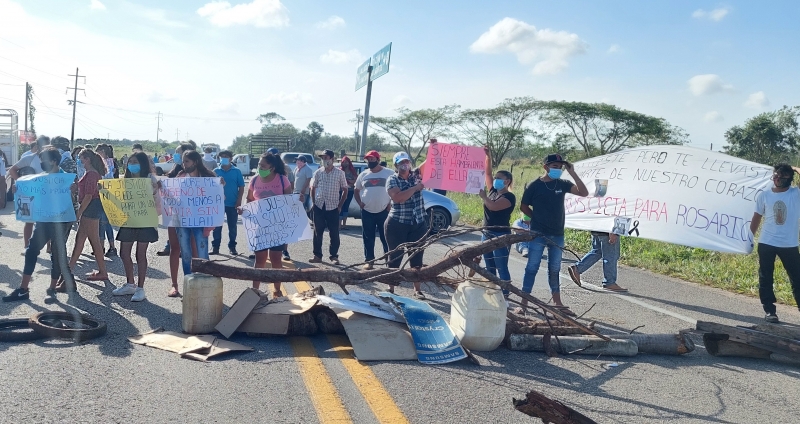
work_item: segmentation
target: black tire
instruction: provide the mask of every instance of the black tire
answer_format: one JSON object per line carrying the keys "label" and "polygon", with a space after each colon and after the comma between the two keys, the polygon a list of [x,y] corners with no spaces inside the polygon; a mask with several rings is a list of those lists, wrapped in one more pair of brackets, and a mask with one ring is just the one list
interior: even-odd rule
{"label": "black tire", "polygon": [[444,208],[437,206],[435,206],[428,209],[428,216],[431,227],[432,225],[431,233],[434,234],[447,229],[451,224],[452,219],[450,213]]}
{"label": "black tire", "polygon": [[[45,337],[36,332],[29,326],[29,319],[25,318],[21,318],[17,319],[4,319],[0,320],[0,342],[20,342],[37,340]],[[28,330],[26,331],[14,331],[16,330]]]}
{"label": "black tire", "polygon": [[77,342],[89,340],[104,335],[107,330],[107,323],[76,313],[48,311],[33,315],[29,320],[30,327],[37,333],[43,336],[53,338],[71,340]]}

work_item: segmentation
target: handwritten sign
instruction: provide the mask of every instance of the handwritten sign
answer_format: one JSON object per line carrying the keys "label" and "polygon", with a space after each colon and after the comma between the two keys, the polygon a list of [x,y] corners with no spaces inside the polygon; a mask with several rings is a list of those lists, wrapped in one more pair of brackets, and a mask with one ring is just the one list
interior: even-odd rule
{"label": "handwritten sign", "polygon": [[100,194],[102,205],[112,226],[138,228],[158,227],[158,215],[151,180],[147,178],[124,178],[122,179],[108,179],[100,181],[101,188]]}
{"label": "handwritten sign", "polygon": [[284,244],[311,239],[313,236],[303,204],[299,201],[299,196],[293,195],[278,195],[250,202],[243,206],[242,220],[246,231],[251,250],[255,252]]}
{"label": "handwritten sign", "polygon": [[753,237],[749,229],[757,194],[771,188],[772,168],[716,152],[682,146],[646,146],[593,158],[575,163],[576,171],[589,190],[589,197],[579,197],[569,194],[565,197],[566,227],[577,229],[612,232],[723,252],[748,253],[752,251]]}
{"label": "handwritten sign", "polygon": [[75,182],[76,174],[60,173],[52,174],[38,174],[23,176],[16,181],[16,191],[14,197],[17,221],[32,222],[72,222],[76,221],[75,209],[72,201],[71,186]]}
{"label": "handwritten sign", "polygon": [[159,191],[163,206],[163,225],[170,227],[214,227],[221,226],[224,221],[224,191],[219,177],[186,177],[184,178],[170,178],[162,179]]}
{"label": "handwritten sign", "polygon": [[484,188],[485,164],[486,155],[482,147],[465,146],[443,143],[434,143],[429,146],[426,164],[424,168],[423,182],[426,187],[475,194]]}

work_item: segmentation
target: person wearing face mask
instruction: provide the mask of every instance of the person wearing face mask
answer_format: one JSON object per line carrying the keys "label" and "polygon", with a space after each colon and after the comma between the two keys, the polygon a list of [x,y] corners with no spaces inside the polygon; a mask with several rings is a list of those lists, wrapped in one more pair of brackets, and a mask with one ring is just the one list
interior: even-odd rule
{"label": "person wearing face mask", "polygon": [[[193,258],[209,259],[208,241],[208,237],[214,227],[175,227],[180,249],[180,255],[184,276],[192,274],[191,267],[191,262]],[[183,172],[175,178],[196,178],[201,177],[212,178],[217,176],[202,163],[202,157],[195,149],[182,153]],[[220,182],[224,187],[225,181],[220,179]],[[213,204],[208,206],[219,207]]]}
{"label": "person wearing face mask", "polygon": [[311,195],[313,204],[312,211],[314,226],[313,249],[313,257],[308,262],[313,263],[322,263],[322,242],[325,229],[329,231],[331,241],[329,250],[331,263],[339,265],[338,252],[340,245],[339,222],[339,216],[348,194],[348,187],[344,172],[340,169],[335,168],[333,161],[336,154],[331,150],[326,150],[318,156],[322,159],[324,165],[314,172],[311,184]]}
{"label": "person wearing face mask", "polygon": [[[16,163],[8,169],[8,175],[12,178],[12,182],[18,179],[22,176],[32,174],[37,174],[43,172],[39,154],[50,142],[50,138],[46,136],[42,135],[36,138],[36,142],[30,145],[30,150],[24,153]],[[34,224],[29,222],[24,223],[23,236],[24,247],[27,248],[34,228]]]}
{"label": "person wearing face mask", "polygon": [[[231,255],[237,256],[236,244],[238,221],[238,215],[237,208],[241,206],[245,185],[243,176],[240,170],[232,165],[233,153],[227,149],[218,153],[220,166],[214,169],[214,173],[225,181],[224,189],[225,201],[225,212],[229,238],[228,247]],[[221,244],[222,226],[214,228],[213,234],[211,255],[219,255],[219,249]]]}
{"label": "person wearing face mask", "polygon": [[299,195],[299,200],[302,202],[307,213],[310,218],[311,205],[310,186],[313,175],[313,171],[307,165],[307,160],[304,155],[299,155],[295,162],[296,166],[294,172],[295,180],[294,189],[294,193]]}
{"label": "person wearing face mask", "polygon": [[[520,206],[521,213],[531,217],[530,230],[539,235],[529,243],[529,254],[523,280],[522,291],[530,294],[546,247],[547,248],[548,262],[548,281],[554,304],[562,309],[565,314],[574,315],[562,302],[560,294],[560,275],[565,221],[564,197],[568,193],[583,197],[588,196],[588,190],[569,162],[564,160],[560,154],[550,154],[543,161],[544,175],[530,183],[525,189]],[[563,169],[567,171],[575,183],[562,179]]]}
{"label": "person wearing face mask", "polygon": [[798,238],[800,234],[800,189],[791,186],[795,173],[800,174],[800,169],[786,164],[774,165],[772,180],[774,185],[771,189],[762,191],[757,195],[755,211],[750,224],[750,230],[754,239],[760,225],[763,221],[757,247],[759,263],[759,295],[765,314],[765,321],[773,323],[779,322],[776,312],[774,288],[774,270],[776,257],[780,259],[787,273],[792,289],[795,301],[800,305],[800,252],[798,248]]}
{"label": "person wearing face mask", "polygon": [[[501,170],[493,174],[491,150],[485,146],[486,157],[485,172],[485,182],[487,187],[491,187],[488,193],[483,189],[479,190],[479,195],[483,202],[484,215],[483,226],[492,228],[483,229],[482,241],[506,235],[511,233],[510,222],[512,214],[516,205],[516,196],[510,191],[513,180],[513,176],[509,171]],[[486,270],[497,276],[502,280],[507,281],[511,280],[508,264],[510,252],[510,246],[503,246],[493,251],[483,254]],[[503,290],[504,295],[508,294],[508,290]]]}
{"label": "person wearing face mask", "polygon": [[69,266],[71,270],[75,268],[82,252],[87,238],[93,249],[98,271],[88,275],[86,280],[97,281],[103,281],[108,279],[103,253],[102,244],[99,233],[100,227],[100,218],[103,210],[98,185],[102,175],[106,173],[105,163],[100,156],[92,151],[84,149],[78,156],[86,171],[84,175],[78,182],[78,198],[80,202],[80,206],[76,214],[79,223],[74,246]]}
{"label": "person wearing face mask", "polygon": [[368,165],[368,169],[359,174],[355,183],[355,191],[354,198],[361,209],[362,235],[366,264],[362,267],[366,270],[373,269],[376,228],[381,242],[384,254],[388,252],[388,245],[386,239],[384,225],[389,212],[391,201],[386,190],[386,182],[395,172],[380,165],[380,155],[376,150],[371,150],[365,156]]}

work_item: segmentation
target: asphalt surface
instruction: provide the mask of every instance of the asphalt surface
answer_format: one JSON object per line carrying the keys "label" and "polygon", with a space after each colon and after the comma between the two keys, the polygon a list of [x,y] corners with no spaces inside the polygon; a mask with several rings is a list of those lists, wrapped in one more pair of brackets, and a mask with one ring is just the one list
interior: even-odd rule
{"label": "asphalt surface", "polygon": [[[108,323],[108,335],[82,344],[52,340],[23,343],[0,343],[0,422],[332,422],[335,405],[316,398],[323,412],[319,414],[301,372],[305,358],[297,355],[296,342],[286,337],[254,338],[236,334],[232,340],[255,348],[254,352],[233,354],[205,363],[179,358],[176,354],[130,343],[126,337],[160,327],[174,331],[181,331],[181,300],[165,296],[169,288],[167,259],[154,255],[164,243],[150,245],[147,290],[148,300],[138,304],[110,292],[124,281],[121,260],[114,257],[108,264],[111,283],[78,282],[79,294],[72,299],[72,306]],[[418,423],[540,422],[513,410],[512,401],[533,389],[564,403],[599,422],[710,422],[727,423],[796,422],[795,412],[800,406],[800,369],[764,360],[710,357],[696,336],[697,351],[681,356],[640,355],[629,359],[575,355],[550,358],[541,353],[508,351],[504,346],[492,352],[475,352],[481,366],[465,362],[433,366],[413,361],[364,363],[408,421]],[[694,320],[708,320],[734,325],[762,322],[763,317],[758,300],[626,267],[620,269],[619,284],[632,290],[630,294],[620,295],[581,289],[562,277],[563,299],[578,315],[592,307],[582,320],[597,322],[605,332],[671,333],[694,326]],[[317,371],[320,379],[328,375],[347,419],[359,423],[377,423],[381,406],[368,401],[345,362],[331,348],[330,339],[322,335],[309,338],[314,352],[301,355],[319,357],[325,368]],[[5,295],[18,286],[23,263],[22,224],[15,221],[10,207],[0,212],[2,237],[0,241],[0,292]],[[58,294],[59,304],[45,305],[44,299],[49,280],[50,258],[43,251],[34,274],[30,302],[0,303],[0,317],[26,317],[40,310],[69,308],[66,294]],[[359,220],[349,220],[351,229],[343,233],[340,255],[343,265],[363,261]],[[429,302],[448,319],[450,292],[428,285]],[[299,267],[309,266],[311,241],[290,245],[291,255]],[[225,279],[224,301],[229,307],[249,282]],[[525,260],[514,251],[510,265],[513,281],[521,282]],[[549,300],[544,262],[535,284],[534,295]],[[783,321],[800,325],[800,315],[795,308],[779,306],[778,313]],[[436,245],[426,252],[425,264],[433,262],[453,246]],[[85,254],[77,271],[79,275],[93,271],[93,259]],[[599,265],[584,277],[588,282],[599,283]],[[247,252],[243,229],[240,224],[239,251]],[[476,242],[478,237],[464,237],[453,244]],[[410,285],[399,288],[399,295],[411,295]],[[329,293],[339,290],[334,285],[322,284]],[[364,290],[382,290],[385,286],[377,284]],[[227,234],[223,235],[223,254],[226,250]],[[233,258],[247,266],[247,258]]]}

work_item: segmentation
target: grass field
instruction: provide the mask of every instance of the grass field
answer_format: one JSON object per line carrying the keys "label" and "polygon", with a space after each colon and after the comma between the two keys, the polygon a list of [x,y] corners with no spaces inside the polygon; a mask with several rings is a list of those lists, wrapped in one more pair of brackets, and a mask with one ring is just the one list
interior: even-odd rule
{"label": "grass field", "polygon": [[[624,237],[621,246],[621,263],[686,280],[752,296],[758,296],[758,260],[755,252],[748,255],[727,254],[655,241],[628,237]],[[477,225],[481,224],[483,217],[482,202],[477,195],[449,192],[448,196],[459,205],[462,223]],[[786,273],[778,260],[775,276],[775,292],[779,302],[791,305],[796,305]],[[518,205],[526,184],[540,175],[539,169],[531,166],[513,167],[514,183],[512,190],[517,196]],[[590,235],[587,231],[568,230],[566,234],[566,246],[581,255],[590,249]],[[517,213],[512,216],[512,220],[520,217]],[[497,169],[510,169],[502,166]]]}

